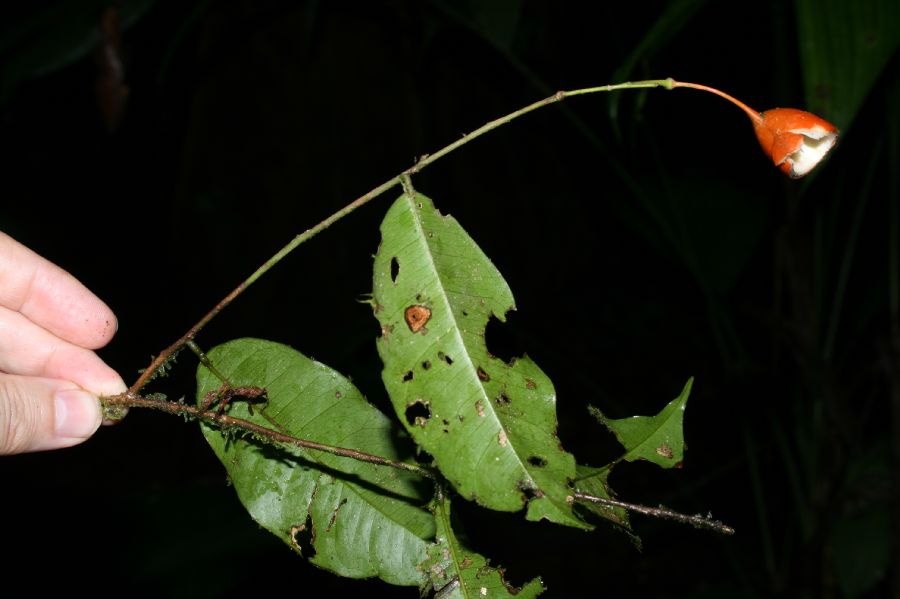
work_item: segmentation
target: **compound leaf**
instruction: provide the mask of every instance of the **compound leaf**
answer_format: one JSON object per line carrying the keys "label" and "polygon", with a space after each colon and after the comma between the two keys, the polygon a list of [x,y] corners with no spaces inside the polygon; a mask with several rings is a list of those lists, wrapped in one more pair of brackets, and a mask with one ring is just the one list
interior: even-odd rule
{"label": "compound leaf", "polygon": [[[293,446],[271,446],[252,438],[241,438],[204,424],[203,433],[218,458],[222,461],[243,505],[257,522],[315,564],[342,576],[356,578],[377,576],[393,585],[423,585],[423,574],[417,568],[435,531],[433,515],[423,508],[430,496],[416,476],[396,469]],[[390,420],[364,399],[357,389],[342,375],[286,346],[259,339],[237,339],[216,347],[207,354],[214,366],[234,386],[265,387],[268,403],[254,406],[245,401],[230,401],[227,414],[289,435],[329,445],[349,448],[391,459],[401,459]],[[198,370],[198,403],[222,384],[202,364]]]}
{"label": "compound leaf", "polygon": [[572,510],[570,481],[576,476],[574,457],[562,449],[556,434],[555,390],[549,378],[527,356],[508,364],[489,353],[483,334],[491,316],[504,322],[506,313],[514,308],[513,294],[497,269],[453,217],[441,215],[426,196],[403,194],[392,206],[381,224],[382,242],[375,259],[373,306],[382,331],[376,343],[384,365],[382,376],[399,418],[421,448],[433,456],[436,465],[463,497],[495,510],[517,511],[528,503],[527,519],[543,519],[580,528],[589,528]]}

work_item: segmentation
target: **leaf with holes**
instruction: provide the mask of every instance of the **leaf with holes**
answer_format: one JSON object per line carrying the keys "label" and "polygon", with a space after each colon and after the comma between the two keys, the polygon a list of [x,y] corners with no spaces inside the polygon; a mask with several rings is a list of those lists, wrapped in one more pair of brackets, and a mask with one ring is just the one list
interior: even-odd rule
{"label": "leaf with holes", "polygon": [[486,326],[492,315],[502,321],[514,305],[513,295],[500,273],[453,217],[441,215],[427,197],[403,195],[392,205],[381,225],[382,242],[375,259],[373,306],[382,331],[377,344],[384,366],[382,377],[400,419],[417,443],[432,456],[437,466],[462,496],[494,510],[517,511],[528,503],[527,519],[544,519],[576,527],[589,528],[572,510],[570,481],[576,477],[574,457],[562,449],[556,434],[555,392],[551,381],[527,356],[508,364],[489,353],[484,337]]}
{"label": "leaf with holes", "polygon": [[[319,566],[345,577],[359,578],[377,576],[391,584],[423,585],[423,574],[415,567],[422,561],[429,540],[434,539],[434,516],[421,507],[428,502],[430,484],[405,471],[293,446],[271,446],[250,438],[239,438],[203,424],[203,434],[225,467],[243,505],[258,523]],[[236,398],[227,404],[228,414],[295,437],[393,459],[401,459],[396,432],[388,418],[366,402],[357,389],[342,375],[284,345],[257,339],[238,339],[216,347],[207,354],[214,365],[234,386],[265,387],[267,404],[253,404]],[[198,404],[221,384],[202,364],[198,370]]]}
{"label": "leaf with holes", "polygon": [[664,468],[680,467],[684,458],[683,420],[684,412],[694,378],[690,377],[679,396],[673,400],[655,416],[637,416],[620,419],[608,419],[596,408],[589,406],[590,412],[613,433],[626,450],[624,454],[612,463],[609,467],[621,461],[631,462],[640,459],[652,462]]}
{"label": "leaf with holes", "polygon": [[450,500],[444,497],[434,501],[434,512],[437,530],[435,543],[429,546],[427,559],[420,565],[420,569],[427,575],[436,597],[443,599],[476,597],[503,598],[529,599],[542,593],[544,588],[540,578],[535,578],[520,588],[514,587],[504,580],[504,569],[497,567],[491,567],[488,560],[464,546],[456,537],[451,527]]}

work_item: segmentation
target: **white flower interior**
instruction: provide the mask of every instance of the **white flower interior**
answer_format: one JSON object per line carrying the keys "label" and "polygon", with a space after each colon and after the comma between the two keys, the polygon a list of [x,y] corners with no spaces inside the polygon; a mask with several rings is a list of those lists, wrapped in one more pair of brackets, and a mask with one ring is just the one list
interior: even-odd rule
{"label": "white flower interior", "polygon": [[826,130],[821,127],[817,126],[809,129],[798,129],[790,132],[803,135],[803,141],[797,150],[786,158],[791,163],[791,177],[796,178],[804,176],[817,165],[834,145],[837,139],[837,134]]}

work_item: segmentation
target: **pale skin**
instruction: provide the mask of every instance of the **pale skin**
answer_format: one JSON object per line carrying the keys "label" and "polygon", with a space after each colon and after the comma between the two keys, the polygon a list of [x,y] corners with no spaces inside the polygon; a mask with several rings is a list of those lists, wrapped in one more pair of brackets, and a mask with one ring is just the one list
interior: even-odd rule
{"label": "pale skin", "polygon": [[69,447],[89,439],[101,425],[102,417],[99,396],[123,393],[127,388],[121,377],[100,359],[94,351],[106,345],[117,331],[117,320],[111,309],[73,276],[0,231],[0,455],[33,452]]}

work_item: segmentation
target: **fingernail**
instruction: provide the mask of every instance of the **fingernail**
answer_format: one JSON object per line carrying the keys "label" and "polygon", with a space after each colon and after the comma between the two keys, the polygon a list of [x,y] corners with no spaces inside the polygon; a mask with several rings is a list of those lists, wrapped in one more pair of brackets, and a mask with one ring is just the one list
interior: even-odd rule
{"label": "fingernail", "polygon": [[66,389],[55,392],[55,434],[60,437],[85,439],[91,436],[99,426],[101,418],[99,399],[87,392],[79,389]]}

